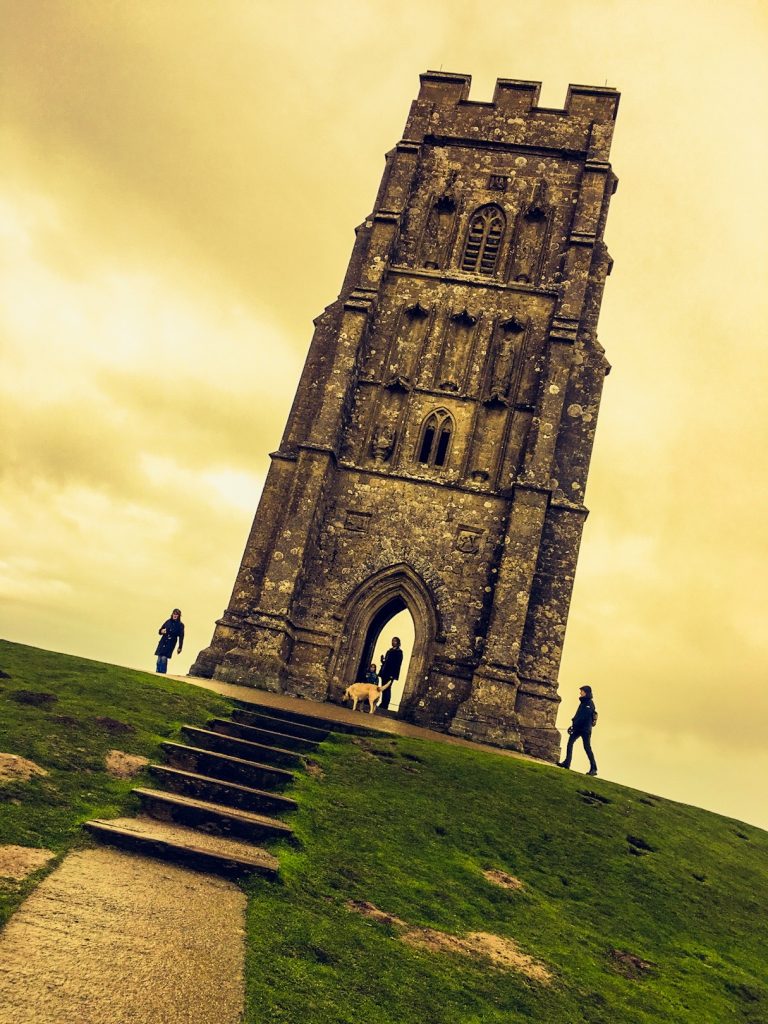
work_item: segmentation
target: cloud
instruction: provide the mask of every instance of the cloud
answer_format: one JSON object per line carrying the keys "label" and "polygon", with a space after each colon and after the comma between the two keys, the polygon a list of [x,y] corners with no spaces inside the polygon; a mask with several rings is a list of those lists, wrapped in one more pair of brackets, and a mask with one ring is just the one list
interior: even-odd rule
{"label": "cloud", "polygon": [[[289,404],[284,381],[297,378],[301,362],[269,319],[233,301],[226,293],[202,294],[185,289],[183,281],[158,266],[140,273],[126,271],[101,259],[97,240],[76,232],[77,224],[68,223],[51,196],[14,194],[12,203],[0,195],[2,223],[0,330],[7,362],[14,372],[0,381],[11,463],[28,470],[38,462],[42,472],[122,479],[142,448],[169,450],[193,464],[252,464],[254,453],[248,436],[269,436],[277,445]],[[80,252],[76,275],[71,266],[63,271],[58,258],[65,243]]]}
{"label": "cloud", "polygon": [[272,450],[278,445],[316,315],[338,294],[357,225],[372,207],[386,152],[398,141],[421,72],[429,66],[474,74],[472,98],[489,100],[496,76],[543,80],[542,103],[559,106],[569,81],[613,84],[623,91],[612,158],[621,181],[608,221],[607,240],[617,264],[606,288],[599,333],[614,368],[606,382],[587,497],[593,512],[585,529],[561,676],[566,723],[578,681],[591,680],[601,706],[600,743],[612,775],[704,801],[703,779],[722,778],[722,799],[753,818],[729,764],[758,763],[765,698],[768,537],[765,465],[768,295],[757,286],[768,270],[768,205],[762,179],[768,155],[765,47],[768,22],[756,2],[708,10],[654,0],[633,9],[592,0],[489,9],[477,2],[370,5],[287,3],[203,2],[74,3],[10,3],[2,54],[6,92],[0,136],[4,157],[0,177],[0,471],[2,477],[0,600],[8,637],[150,668],[155,630],[174,603],[183,606],[190,636],[179,669],[205,644],[227,600]]}
{"label": "cloud", "polygon": [[[0,381],[0,471],[4,500],[0,521],[6,554],[0,573],[0,598],[9,635],[33,641],[43,634],[49,644],[136,664],[135,641],[123,642],[121,636],[139,628],[144,606],[164,606],[169,592],[180,590],[205,608],[198,631],[208,630],[229,588],[268,466],[267,452],[278,444],[290,403],[289,391],[300,372],[300,360],[269,319],[225,290],[201,291],[173,266],[123,264],[57,195],[6,179],[0,192],[0,328],[6,372]],[[114,615],[128,620],[116,631]]]}

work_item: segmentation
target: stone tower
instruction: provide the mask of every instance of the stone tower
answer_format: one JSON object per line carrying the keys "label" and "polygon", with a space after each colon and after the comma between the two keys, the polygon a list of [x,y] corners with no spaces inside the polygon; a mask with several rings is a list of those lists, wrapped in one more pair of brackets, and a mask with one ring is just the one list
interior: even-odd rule
{"label": "stone tower", "polygon": [[340,297],[320,315],[280,448],[275,452],[229,605],[191,672],[319,700],[337,699],[370,656],[377,634],[394,612],[409,608],[416,635],[399,713],[422,725],[555,759],[559,751],[557,679],[582,528],[587,514],[583,499],[606,363],[595,331],[604,284],[612,263],[602,239],[609,203],[617,182],[607,159],[620,95],[614,89],[570,86],[563,110],[537,107],[539,83],[499,79],[492,102],[470,101],[468,75],[427,72],[400,141],[389,154],[374,210],[360,227]]}

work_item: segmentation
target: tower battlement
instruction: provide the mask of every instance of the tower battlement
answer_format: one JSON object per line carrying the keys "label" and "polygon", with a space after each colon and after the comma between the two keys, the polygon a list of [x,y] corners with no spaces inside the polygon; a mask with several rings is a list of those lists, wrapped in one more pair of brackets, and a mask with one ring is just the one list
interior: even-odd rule
{"label": "tower battlement", "polygon": [[420,76],[421,86],[418,97],[412,106],[404,136],[411,141],[420,141],[429,136],[504,146],[519,146],[551,150],[584,152],[594,145],[593,125],[600,125],[601,155],[607,158],[612,127],[617,115],[620,93],[613,88],[569,85],[564,107],[560,109],[538,106],[541,82],[500,78],[496,80],[492,101],[470,100],[471,75],[429,71]]}

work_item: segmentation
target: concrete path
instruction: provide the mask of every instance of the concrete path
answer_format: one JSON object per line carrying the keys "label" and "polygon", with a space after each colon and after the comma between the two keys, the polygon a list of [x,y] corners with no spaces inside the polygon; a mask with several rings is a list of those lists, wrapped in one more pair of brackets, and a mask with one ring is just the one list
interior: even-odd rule
{"label": "concrete path", "polygon": [[0,1024],[239,1024],[244,1004],[244,933],[246,897],[237,886],[218,877],[106,848],[72,852],[21,906],[0,934]]}

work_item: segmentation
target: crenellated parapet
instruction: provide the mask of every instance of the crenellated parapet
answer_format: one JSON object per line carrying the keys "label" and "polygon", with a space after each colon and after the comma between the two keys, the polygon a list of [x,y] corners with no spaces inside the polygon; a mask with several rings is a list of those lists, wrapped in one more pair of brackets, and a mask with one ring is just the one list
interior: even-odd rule
{"label": "crenellated parapet", "polygon": [[502,146],[518,146],[590,154],[590,159],[607,159],[620,96],[616,89],[569,85],[563,109],[538,107],[540,83],[498,78],[491,102],[469,100],[471,76],[430,71],[422,75],[419,97],[413,103],[404,134],[406,141],[419,142],[427,136]]}

